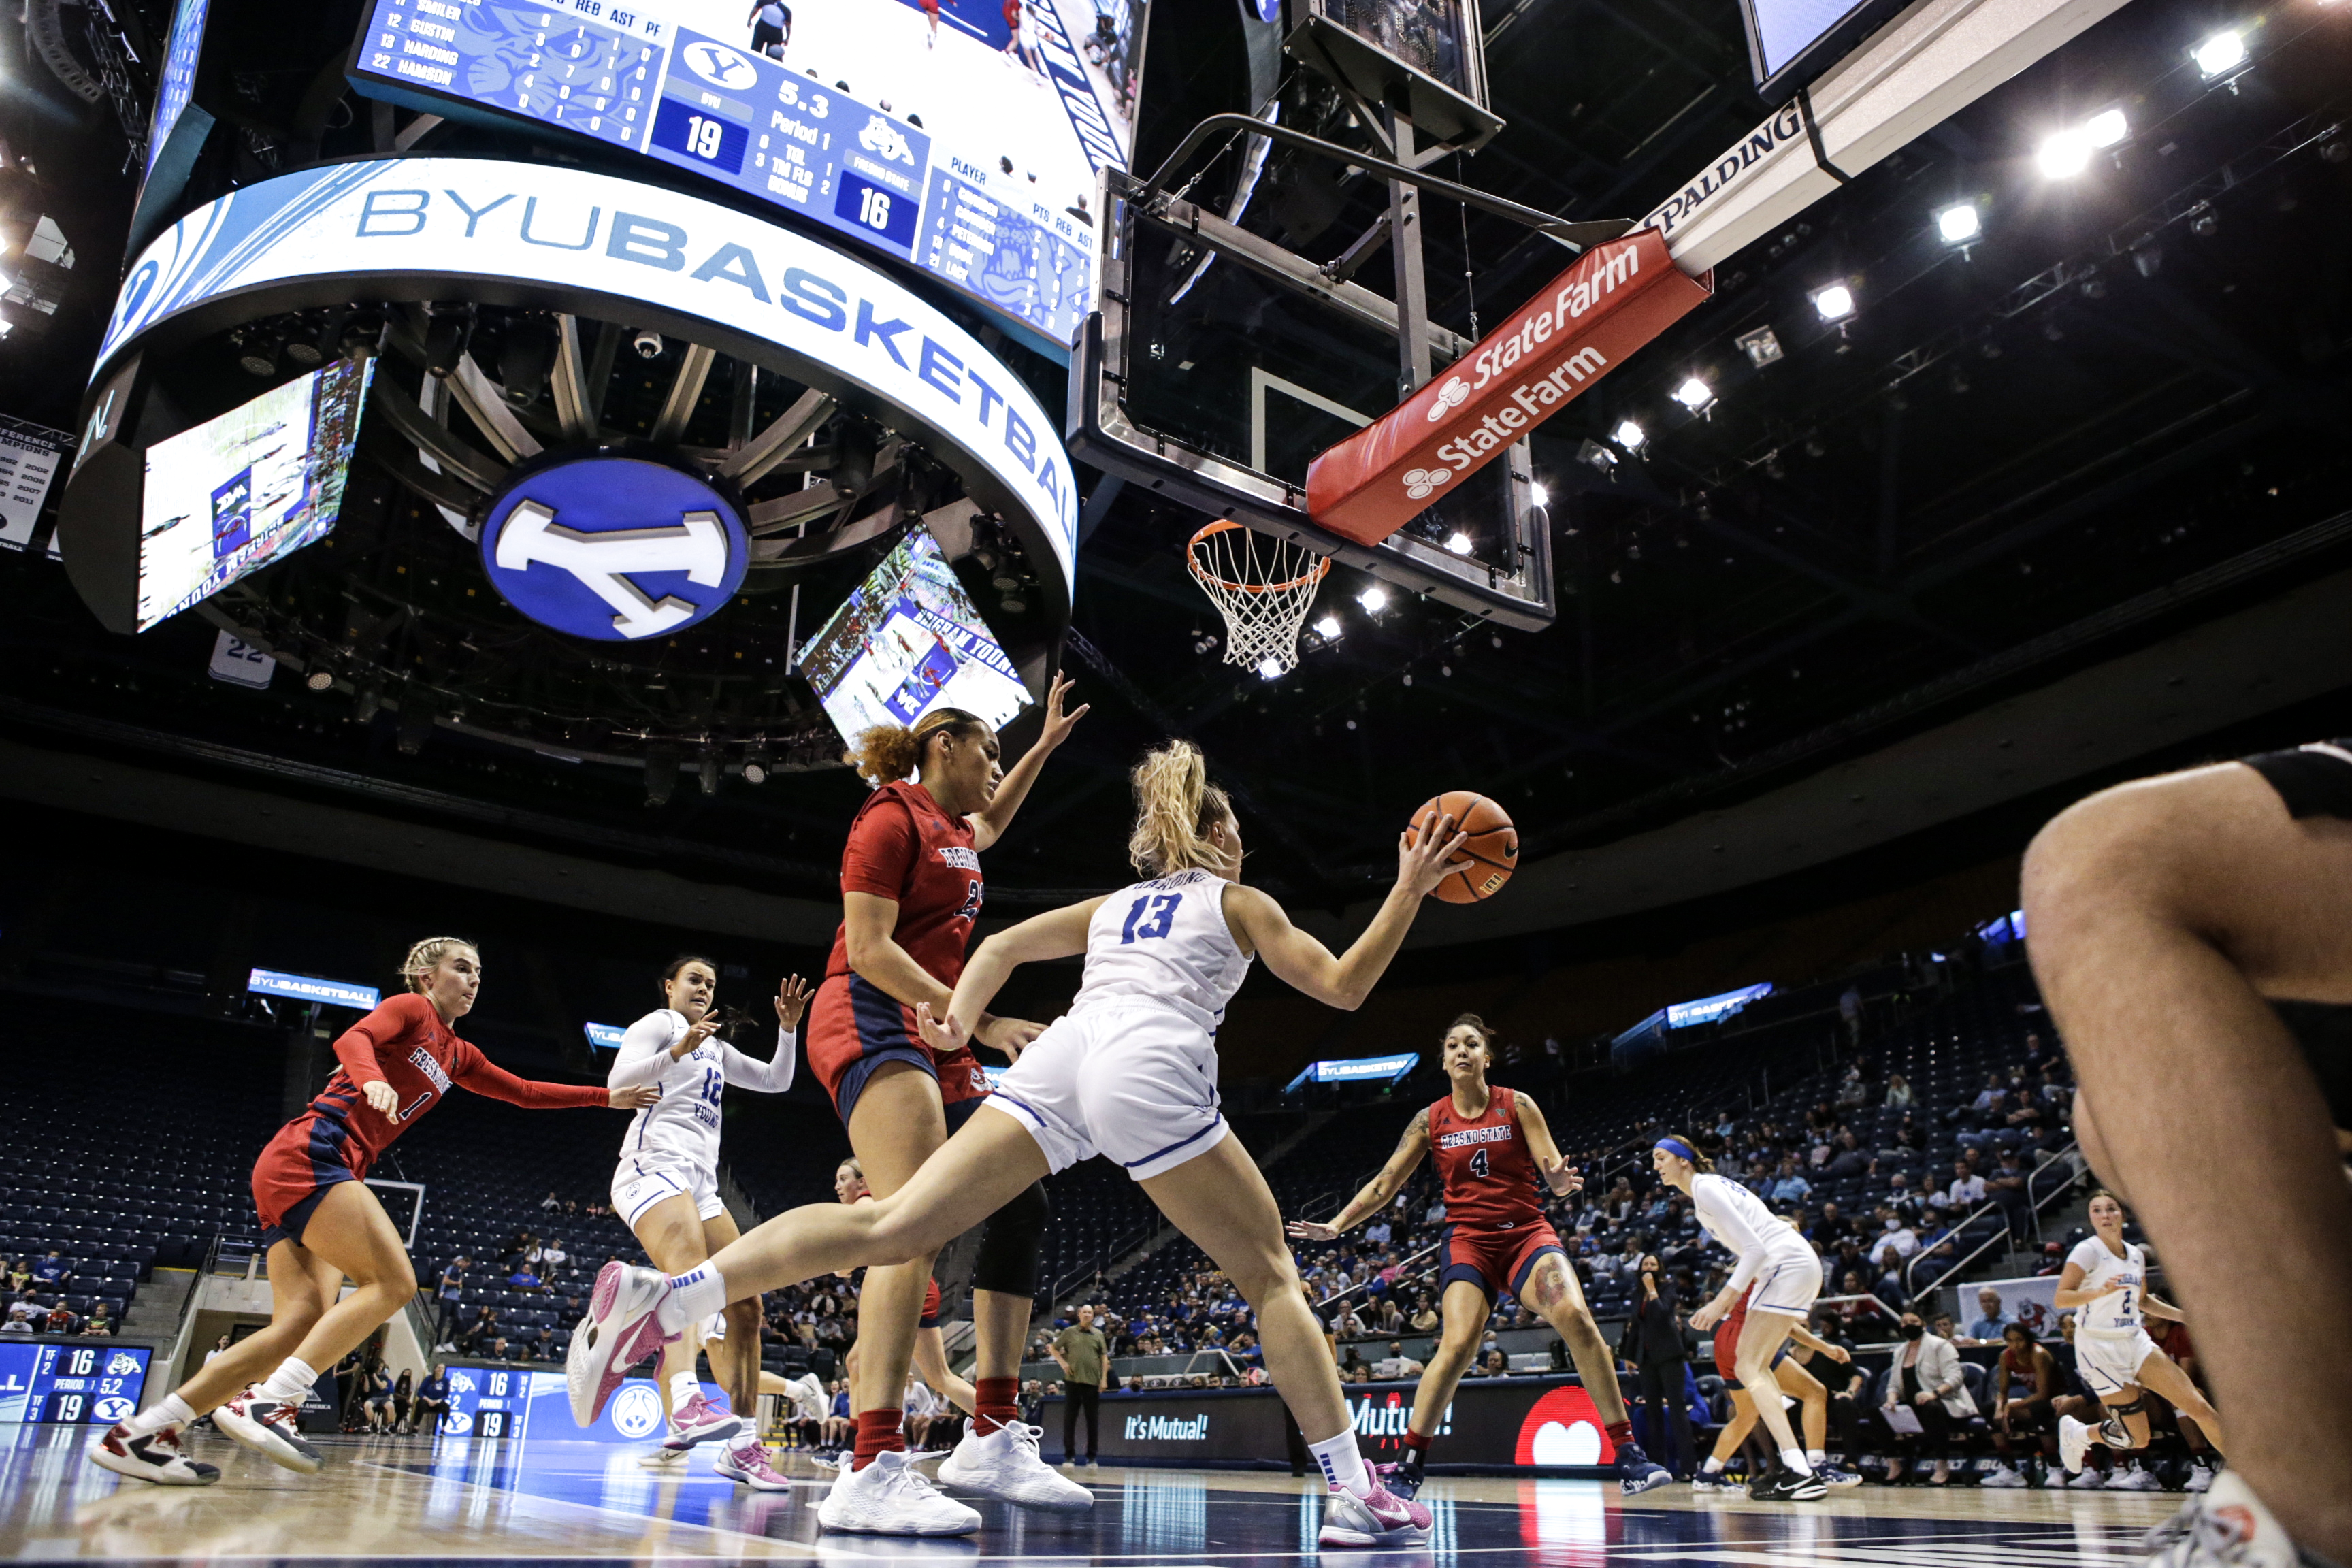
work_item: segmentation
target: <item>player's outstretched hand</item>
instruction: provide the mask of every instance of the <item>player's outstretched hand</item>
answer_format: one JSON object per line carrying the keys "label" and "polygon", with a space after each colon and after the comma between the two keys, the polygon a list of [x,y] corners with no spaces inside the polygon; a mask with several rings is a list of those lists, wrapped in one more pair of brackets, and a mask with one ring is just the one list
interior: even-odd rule
{"label": "player's outstretched hand", "polygon": [[1727,1315],[1727,1308],[1717,1300],[1710,1300],[1690,1313],[1689,1321],[1692,1328],[1702,1331],[1715,1326]]}
{"label": "player's outstretched hand", "polygon": [[795,1032],[809,1003],[810,992],[803,978],[795,974],[785,978],[780,984],[774,1004],[780,1025],[784,1030]]}
{"label": "player's outstretched hand", "polygon": [[680,1060],[691,1054],[720,1028],[725,1021],[715,1005],[704,1014],[702,1018],[691,1024],[671,1048],[673,1060]]}
{"label": "player's outstretched hand", "polygon": [[1057,669],[1050,686],[1046,702],[1044,726],[1037,744],[1050,751],[1066,739],[1077,721],[1089,710],[1090,705],[1083,704],[1065,714],[1064,706],[1074,684]]}
{"label": "player's outstretched hand", "polygon": [[1331,1225],[1308,1221],[1291,1221],[1286,1226],[1286,1233],[1293,1239],[1323,1242],[1338,1239],[1340,1232]]}
{"label": "player's outstretched hand", "polygon": [[386,1080],[377,1079],[363,1084],[362,1093],[369,1105],[387,1119],[394,1118],[400,1106],[397,1092]]}
{"label": "player's outstretched hand", "polygon": [[1431,831],[1415,843],[1410,829],[1400,834],[1398,884],[1423,897],[1433,891],[1454,867],[1449,863],[1466,843],[1468,834],[1455,831],[1456,820],[1451,814],[1441,817]]}
{"label": "player's outstretched hand", "polygon": [[950,1054],[961,1047],[967,1037],[967,1033],[950,1013],[943,1022],[935,1018],[928,1003],[917,1003],[916,1016],[919,1029],[927,1046],[937,1054]]}
{"label": "player's outstretched hand", "polygon": [[1584,1184],[1580,1173],[1569,1165],[1564,1156],[1557,1155],[1542,1168],[1542,1175],[1552,1192],[1559,1196],[1571,1196],[1581,1191]]}
{"label": "player's outstretched hand", "polygon": [[1044,1033],[1046,1026],[1022,1019],[1007,1017],[990,1017],[972,1036],[980,1043],[1001,1052],[1011,1061],[1017,1061],[1021,1052]]}
{"label": "player's outstretched hand", "polygon": [[608,1098],[609,1103],[613,1109],[634,1110],[652,1105],[660,1098],[660,1091],[656,1086],[648,1084],[610,1090]]}

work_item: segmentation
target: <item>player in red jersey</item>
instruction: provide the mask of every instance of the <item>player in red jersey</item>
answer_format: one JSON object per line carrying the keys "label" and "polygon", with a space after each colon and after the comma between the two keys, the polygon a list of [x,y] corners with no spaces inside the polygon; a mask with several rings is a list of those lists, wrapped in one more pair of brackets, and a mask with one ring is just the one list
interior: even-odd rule
{"label": "player in red jersey", "polygon": [[[482,975],[478,951],[462,940],[440,936],[415,943],[401,969],[409,990],[373,1010],[333,1043],[341,1065],[317,1098],[267,1144],[253,1172],[252,1188],[267,1246],[273,1309],[271,1324],[216,1356],[173,1394],[92,1441],[89,1457],[116,1473],[164,1484],[205,1484],[218,1479],[218,1468],[188,1460],[180,1450],[180,1430],[208,1411],[218,1427],[286,1468],[307,1474],[320,1469],[320,1455],[299,1433],[299,1408],[323,1369],[332,1368],[412,1300],[417,1288],[404,1241],[364,1179],[376,1158],[457,1085],[528,1108],[607,1107],[632,1110],[653,1101],[656,1090],[535,1082],[506,1073],[451,1030],[476,1001]],[[346,1276],[359,1288],[338,1301]]]}
{"label": "player in red jersey", "polygon": [[[857,765],[876,788],[853,821],[842,862],[844,920],[808,1016],[805,1047],[811,1069],[832,1095],[868,1185],[877,1198],[896,1193],[987,1097],[987,1079],[969,1047],[935,1058],[914,1020],[919,1003],[943,1015],[985,895],[979,856],[1005,831],[1048,758],[1087,708],[1063,711],[1071,684],[1055,672],[1038,740],[1009,772],[1001,768],[999,741],[990,725],[961,709],[936,709],[910,728],[875,727],[858,736]],[[1016,1450],[1019,1357],[1027,1332],[1047,1203],[1040,1183],[989,1220],[973,1269],[975,1417],[942,1479],[1019,1504],[1065,1509],[1091,1507],[1091,1493]],[[868,1269],[860,1300],[858,1364],[851,1383],[856,1446],[820,1512],[827,1527],[891,1533],[918,1518],[949,1517],[976,1530],[979,1514],[924,1489],[929,1480],[893,1459],[888,1488],[864,1474],[883,1452],[904,1454],[902,1399],[933,1260]],[[978,1041],[1012,1058],[1041,1031],[1039,1025],[990,1016],[973,1031]]]}
{"label": "player in red jersey", "polygon": [[1581,1178],[1566,1165],[1535,1102],[1486,1079],[1492,1061],[1492,1033],[1475,1015],[1465,1014],[1447,1028],[1441,1055],[1452,1092],[1414,1116],[1385,1166],[1327,1224],[1294,1221],[1287,1229],[1296,1239],[1329,1240],[1379,1212],[1392,1200],[1427,1152],[1433,1156],[1443,1187],[1447,1220],[1440,1241],[1442,1336],[1423,1372],[1405,1436],[1406,1453],[1389,1486],[1409,1499],[1420,1489],[1428,1446],[1480,1341],[1481,1332],[1497,1299],[1507,1291],[1537,1310],[1560,1335],[1614,1447],[1624,1492],[1642,1492],[1672,1480],[1671,1473],[1647,1458],[1633,1437],[1612,1358],[1535,1193],[1539,1181],[1563,1197],[1581,1189]]}

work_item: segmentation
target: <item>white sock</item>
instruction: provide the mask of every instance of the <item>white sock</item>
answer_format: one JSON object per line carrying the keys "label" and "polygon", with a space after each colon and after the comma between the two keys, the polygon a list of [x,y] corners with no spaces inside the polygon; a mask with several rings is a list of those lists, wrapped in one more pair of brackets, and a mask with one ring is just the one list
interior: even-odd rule
{"label": "white sock", "polygon": [[1363,1461],[1357,1444],[1355,1432],[1351,1427],[1330,1438],[1308,1445],[1330,1486],[1344,1489],[1359,1499],[1368,1497],[1375,1488],[1374,1479]]}
{"label": "white sock", "polygon": [[1724,1460],[1710,1456],[1705,1462],[1702,1468],[1704,1473],[1711,1475],[1721,1473],[1724,1468]]}
{"label": "white sock", "polygon": [[670,1292],[659,1304],[656,1315],[665,1332],[681,1333],[688,1324],[723,1310],[729,1303],[726,1285],[720,1273],[707,1263],[680,1275],[669,1278]]}
{"label": "white sock", "polygon": [[1826,1453],[1824,1449],[1810,1448],[1805,1451],[1810,1466],[1817,1469],[1826,1465]]}
{"label": "white sock", "polygon": [[1811,1475],[1811,1467],[1806,1456],[1801,1450],[1791,1448],[1780,1451],[1780,1458],[1783,1465],[1790,1470],[1801,1475]]}
{"label": "white sock", "polygon": [[672,1413],[682,1409],[699,1391],[699,1384],[693,1368],[686,1368],[673,1374],[669,1382]]}
{"label": "white sock", "polygon": [[312,1389],[320,1376],[317,1372],[296,1357],[289,1356],[260,1387],[259,1392],[266,1400],[280,1403],[299,1403]]}
{"label": "white sock", "polygon": [[184,1426],[195,1420],[195,1412],[175,1392],[146,1410],[136,1414],[125,1424],[134,1436],[145,1436],[169,1426]]}

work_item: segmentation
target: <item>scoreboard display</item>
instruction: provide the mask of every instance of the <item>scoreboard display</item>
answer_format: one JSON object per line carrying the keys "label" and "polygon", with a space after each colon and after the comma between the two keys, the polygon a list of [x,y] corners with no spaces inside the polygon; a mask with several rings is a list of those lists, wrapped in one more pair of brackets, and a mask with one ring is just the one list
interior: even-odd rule
{"label": "scoreboard display", "polygon": [[152,1353],[151,1346],[117,1344],[102,1340],[0,1341],[0,1422],[110,1425],[128,1417],[138,1408]]}

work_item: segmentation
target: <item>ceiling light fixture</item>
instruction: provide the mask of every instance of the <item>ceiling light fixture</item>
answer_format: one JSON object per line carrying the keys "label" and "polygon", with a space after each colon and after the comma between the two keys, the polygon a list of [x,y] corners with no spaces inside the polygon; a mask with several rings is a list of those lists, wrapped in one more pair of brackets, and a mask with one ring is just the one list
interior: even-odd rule
{"label": "ceiling light fixture", "polygon": [[1621,421],[1614,428],[1612,438],[1620,448],[1630,454],[1637,452],[1646,444],[1646,434],[1639,423],[1630,417]]}
{"label": "ceiling light fixture", "polygon": [[1269,681],[1276,679],[1285,671],[1279,659],[1270,655],[1258,663],[1257,672],[1263,679]]}
{"label": "ceiling light fixture", "polygon": [[1548,506],[1549,499],[1548,488],[1540,480],[1531,481],[1531,495],[1533,505],[1539,507]]}
{"label": "ceiling light fixture", "polygon": [[2209,79],[2227,74],[2245,62],[2247,52],[2242,35],[2237,29],[2227,29],[2209,37],[2192,51],[2192,57],[2205,78]]}
{"label": "ceiling light fixture", "polygon": [[1960,203],[1942,209],[1936,214],[1937,230],[1942,242],[1954,245],[1965,245],[1977,238],[1981,233],[1979,214],[1973,203]]}
{"label": "ceiling light fixture", "polygon": [[1389,597],[1384,588],[1376,584],[1367,586],[1358,596],[1357,601],[1361,608],[1369,614],[1377,615],[1387,607]]}
{"label": "ceiling light fixture", "polygon": [[1855,301],[1851,287],[1840,281],[1815,290],[1811,297],[1815,308],[1823,322],[1836,322],[1851,317],[1855,311]]}
{"label": "ceiling light fixture", "polygon": [[1693,413],[1700,412],[1715,401],[1715,395],[1707,383],[1698,375],[1692,375],[1680,384],[1673,394],[1675,399]]}
{"label": "ceiling light fixture", "polygon": [[1451,533],[1444,542],[1444,547],[1447,551],[1459,556],[1468,556],[1474,548],[1473,540],[1465,532],[1457,530]]}

